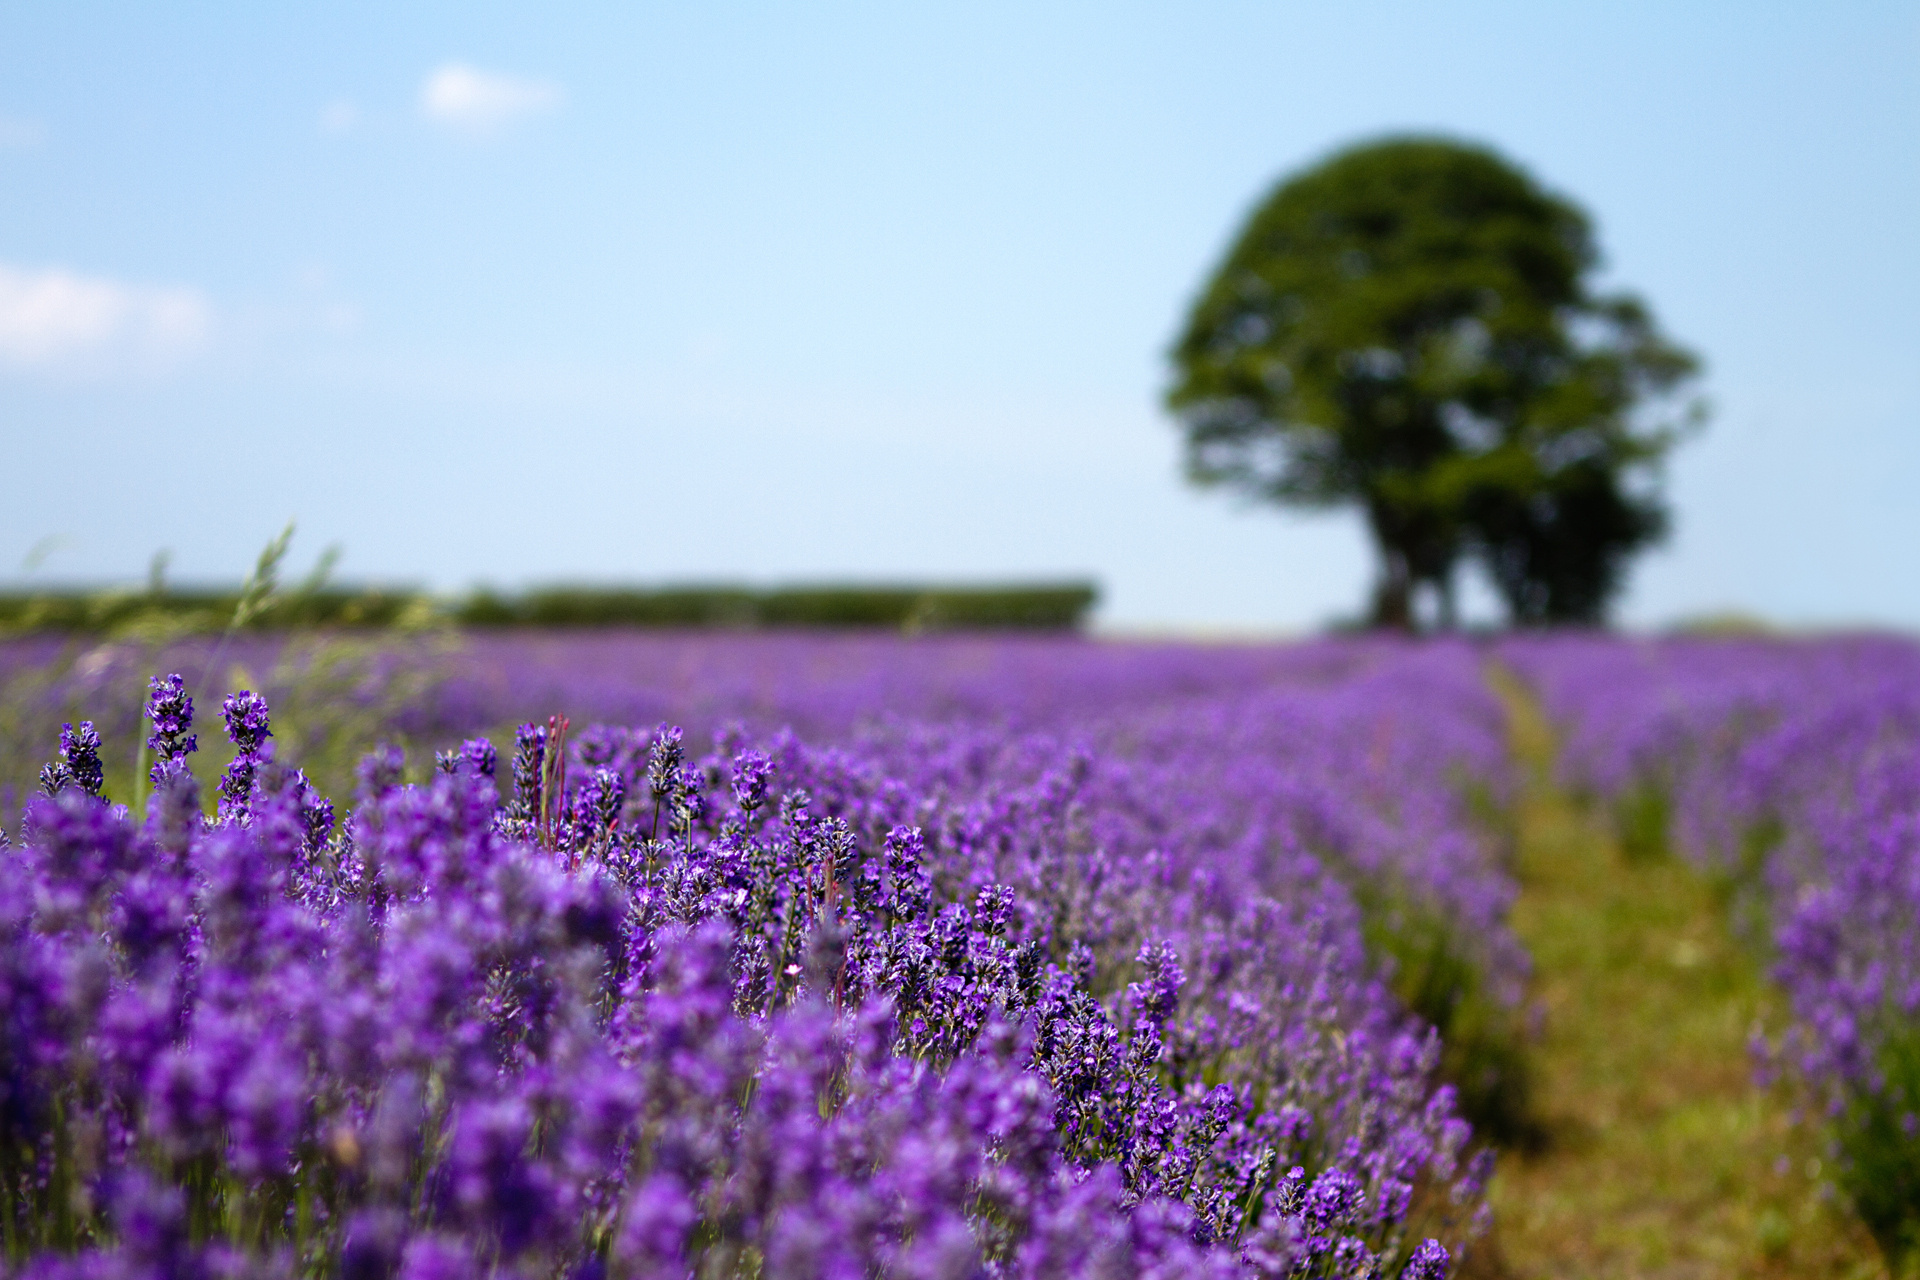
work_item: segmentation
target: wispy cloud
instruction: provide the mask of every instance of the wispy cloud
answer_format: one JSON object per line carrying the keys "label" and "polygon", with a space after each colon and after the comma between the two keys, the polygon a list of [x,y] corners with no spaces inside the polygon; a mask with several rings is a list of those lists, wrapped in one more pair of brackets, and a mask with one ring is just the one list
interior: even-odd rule
{"label": "wispy cloud", "polygon": [[435,69],[423,82],[419,97],[421,111],[433,121],[473,135],[488,135],[519,119],[551,111],[559,105],[562,91],[551,82],[477,69],[467,64],[452,62]]}
{"label": "wispy cloud", "polygon": [[212,325],[212,309],[202,292],[191,288],[136,286],[104,277],[82,275],[60,268],[29,269],[0,263],[0,365],[17,369],[91,373],[162,367],[197,352],[205,343]]}

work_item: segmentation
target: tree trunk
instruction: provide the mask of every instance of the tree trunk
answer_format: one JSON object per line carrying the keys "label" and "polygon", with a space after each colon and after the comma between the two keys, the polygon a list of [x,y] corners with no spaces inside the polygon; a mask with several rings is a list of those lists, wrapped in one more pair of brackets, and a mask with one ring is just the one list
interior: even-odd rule
{"label": "tree trunk", "polygon": [[1382,549],[1382,576],[1376,586],[1369,625],[1377,629],[1412,630],[1412,579],[1407,556],[1398,550]]}

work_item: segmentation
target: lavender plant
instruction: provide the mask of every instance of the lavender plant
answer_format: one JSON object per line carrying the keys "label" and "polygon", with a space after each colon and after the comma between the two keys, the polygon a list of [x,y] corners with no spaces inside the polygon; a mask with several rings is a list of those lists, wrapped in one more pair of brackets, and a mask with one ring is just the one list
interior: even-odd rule
{"label": "lavender plant", "polygon": [[[193,712],[180,683],[157,681],[149,710],[160,765],[144,815],[70,787],[30,801],[20,847],[0,854],[0,1163],[8,1266],[24,1275],[181,1274],[1442,1276],[1481,1216],[1485,1157],[1471,1159],[1451,1089],[1433,1082],[1440,1040],[1407,1016],[1371,972],[1349,883],[1299,839],[1291,809],[1259,805],[1260,770],[1221,789],[1141,724],[1081,743],[953,726],[896,727],[827,747],[731,730],[696,758],[676,731],[524,725],[507,799],[495,789],[492,746],[471,740],[420,785],[404,786],[393,754],[370,756],[346,822],[270,749],[265,701],[236,694],[225,715],[240,756],[209,818],[184,759]],[[1413,858],[1360,835],[1350,857]],[[1451,911],[1481,910],[1474,894],[1438,894]],[[1124,732],[1157,746],[1119,755]]]}

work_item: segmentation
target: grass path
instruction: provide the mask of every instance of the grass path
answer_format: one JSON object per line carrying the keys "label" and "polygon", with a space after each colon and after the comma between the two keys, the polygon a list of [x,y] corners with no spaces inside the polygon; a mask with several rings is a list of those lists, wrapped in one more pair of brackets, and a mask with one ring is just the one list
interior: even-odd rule
{"label": "grass path", "polygon": [[1822,1189],[1816,1138],[1790,1122],[1786,1103],[1754,1088],[1746,1041],[1756,1021],[1772,1026],[1781,1012],[1756,963],[1729,935],[1722,907],[1710,883],[1674,858],[1627,861],[1604,822],[1553,784],[1553,737],[1538,708],[1514,684],[1496,677],[1525,779],[1516,814],[1516,868],[1522,889],[1511,920],[1536,963],[1532,995],[1542,1017],[1539,1036],[1530,1046],[1537,1114],[1547,1134],[1541,1150],[1503,1154],[1492,1188],[1497,1227],[1475,1273],[1510,1277],[1877,1277],[1885,1274],[1868,1236]]}

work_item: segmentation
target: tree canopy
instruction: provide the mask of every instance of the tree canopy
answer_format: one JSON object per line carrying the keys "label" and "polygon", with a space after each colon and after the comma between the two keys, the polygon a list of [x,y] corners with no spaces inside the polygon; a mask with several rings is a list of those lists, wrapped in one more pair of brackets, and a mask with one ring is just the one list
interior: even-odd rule
{"label": "tree canopy", "polygon": [[1381,557],[1371,619],[1377,624],[1409,626],[1415,589],[1432,586],[1450,622],[1457,566],[1469,556],[1483,564],[1516,622],[1598,621],[1618,589],[1628,556],[1664,535],[1669,516],[1656,486],[1660,460],[1698,409],[1677,394],[1696,369],[1694,357],[1662,336],[1646,306],[1630,295],[1593,292],[1598,253],[1587,215],[1490,150],[1449,140],[1412,138],[1361,144],[1281,182],[1255,212],[1199,297],[1172,353],[1177,376],[1167,398],[1185,433],[1187,474],[1198,483],[1231,487],[1259,500],[1315,506],[1360,505]]}

